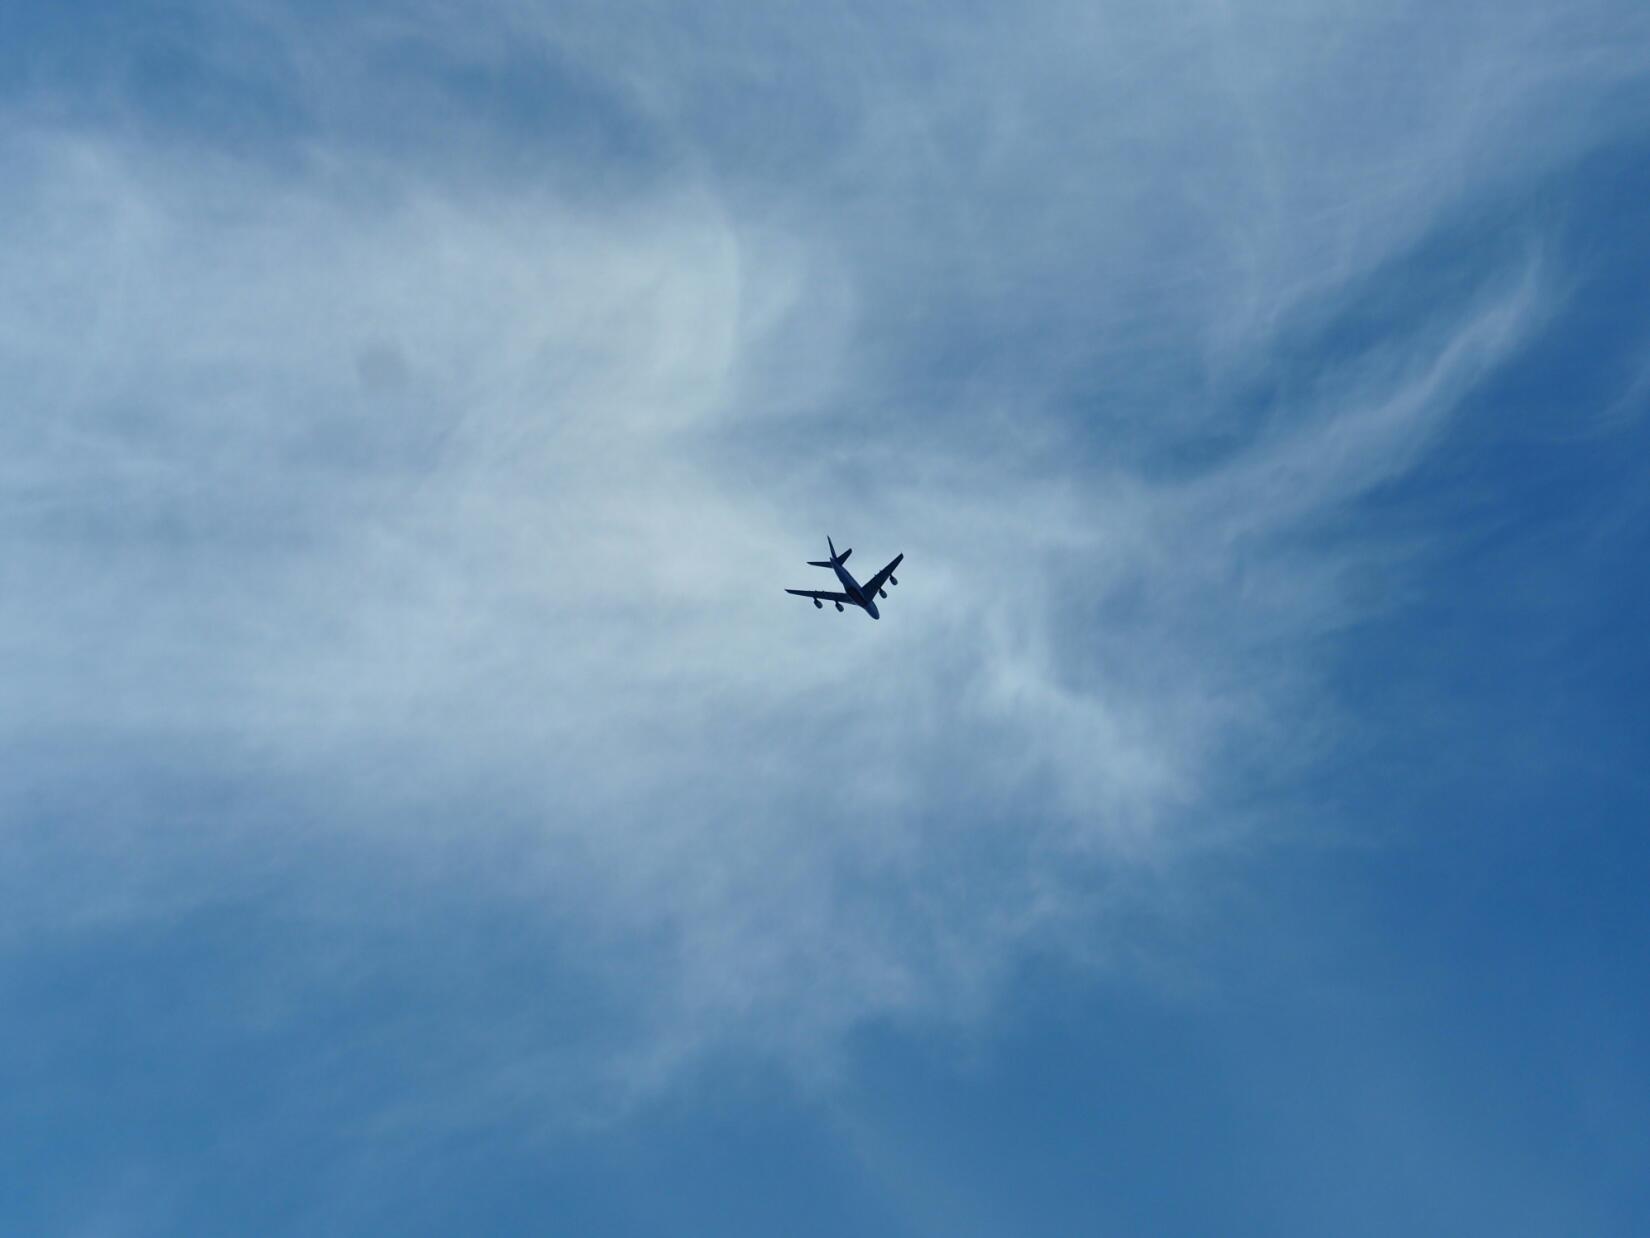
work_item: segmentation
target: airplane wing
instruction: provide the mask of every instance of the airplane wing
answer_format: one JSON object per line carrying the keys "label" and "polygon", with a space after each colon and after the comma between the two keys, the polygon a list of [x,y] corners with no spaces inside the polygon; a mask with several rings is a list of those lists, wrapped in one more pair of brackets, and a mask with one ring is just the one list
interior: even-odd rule
{"label": "airplane wing", "polygon": [[857,605],[846,593],[834,592],[785,589],[787,593],[819,600]]}
{"label": "airplane wing", "polygon": [[867,597],[874,597],[903,560],[903,553],[901,553],[874,576],[863,584],[862,588]]}

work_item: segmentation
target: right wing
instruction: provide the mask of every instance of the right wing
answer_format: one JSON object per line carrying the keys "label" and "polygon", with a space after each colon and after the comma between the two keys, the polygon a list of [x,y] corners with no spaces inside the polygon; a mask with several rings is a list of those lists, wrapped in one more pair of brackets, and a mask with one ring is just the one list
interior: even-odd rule
{"label": "right wing", "polygon": [[903,552],[862,585],[862,589],[868,597],[873,597],[880,591],[883,585],[899,566],[903,559]]}
{"label": "right wing", "polygon": [[848,594],[837,592],[833,592],[786,589],[787,593],[819,600],[858,605]]}

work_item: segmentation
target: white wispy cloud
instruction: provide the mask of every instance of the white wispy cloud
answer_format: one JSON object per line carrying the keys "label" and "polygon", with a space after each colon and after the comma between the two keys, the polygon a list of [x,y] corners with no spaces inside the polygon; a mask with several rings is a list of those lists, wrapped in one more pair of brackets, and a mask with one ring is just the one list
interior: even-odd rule
{"label": "white wispy cloud", "polygon": [[[1318,743],[1310,643],[1358,612],[1355,542],[1304,535],[1420,458],[1455,403],[1539,323],[1548,284],[1536,244],[1484,264],[1452,298],[1377,343],[1337,355],[1260,417],[1239,405],[1282,330],[1333,321],[1355,289],[1453,214],[1564,156],[1577,137],[1542,112],[1557,92],[1600,98],[1642,64],[1619,50],[1635,19],[1597,5],[1593,26],[1522,5],[1507,14],[1116,4],[891,23],[885,16],[799,9],[771,22],[736,8],[617,16],[605,6],[532,7],[452,25],[434,13],[347,17],[317,30],[258,8],[258,79],[292,95],[305,122],[276,156],[19,109],[0,132],[0,389],[6,401],[1,643],[13,668],[0,726],[12,742],[108,745],[245,773],[248,787],[291,786],[325,830],[444,859],[500,838],[510,862],[481,878],[538,902],[551,932],[582,947],[634,1016],[595,1056],[599,1076],[645,1087],[700,1052],[736,1043],[812,1063],[864,1020],[972,1013],[1025,946],[1074,940],[1101,956],[1118,871],[1149,879],[1225,824],[1218,799],[1242,773]],[[905,550],[908,568],[880,626],[791,603],[827,531],[867,566]],[[513,102],[541,119],[599,112],[594,137],[557,130],[548,153],[439,70],[486,74],[523,61],[556,87]],[[113,796],[65,831],[143,862],[143,836]],[[643,174],[617,176],[611,147],[632,129],[652,138]],[[257,843],[298,865],[312,840],[272,824]],[[511,1037],[499,1078],[558,1068]],[[15,766],[0,776],[18,813],[42,774]],[[398,106],[445,107],[422,142]],[[16,933],[42,932],[40,902],[11,910]]]}

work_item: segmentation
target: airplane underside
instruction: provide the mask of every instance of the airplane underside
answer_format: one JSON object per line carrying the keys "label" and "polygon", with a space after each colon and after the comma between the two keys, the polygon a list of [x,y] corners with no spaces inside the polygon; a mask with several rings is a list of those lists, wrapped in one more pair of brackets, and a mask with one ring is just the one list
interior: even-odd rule
{"label": "airplane underside", "polygon": [[823,609],[825,601],[830,601],[840,614],[849,605],[862,609],[873,619],[881,618],[874,598],[887,596],[883,583],[897,586],[898,582],[893,573],[903,559],[903,554],[898,555],[887,565],[863,585],[856,581],[844,566],[852,552],[851,548],[838,554],[834,548],[834,543],[827,538],[830,556],[828,561],[809,561],[809,565],[828,568],[834,571],[844,592],[786,589],[787,593],[810,598],[817,609]]}

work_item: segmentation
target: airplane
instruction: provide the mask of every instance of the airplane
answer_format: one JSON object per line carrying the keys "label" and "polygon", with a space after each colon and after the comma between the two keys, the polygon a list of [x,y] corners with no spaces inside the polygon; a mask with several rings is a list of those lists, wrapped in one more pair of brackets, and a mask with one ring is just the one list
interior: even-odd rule
{"label": "airplane", "polygon": [[810,566],[833,569],[845,592],[831,592],[790,589],[784,591],[790,594],[811,598],[816,608],[822,609],[825,601],[833,602],[839,612],[844,611],[844,604],[859,606],[874,620],[880,618],[874,598],[887,596],[883,584],[898,585],[893,573],[903,559],[903,552],[861,586],[843,566],[852,552],[851,548],[838,555],[829,536],[827,542],[830,553],[829,561],[808,561]]}

